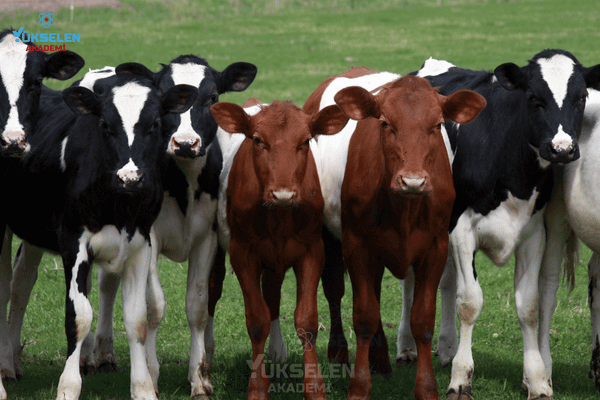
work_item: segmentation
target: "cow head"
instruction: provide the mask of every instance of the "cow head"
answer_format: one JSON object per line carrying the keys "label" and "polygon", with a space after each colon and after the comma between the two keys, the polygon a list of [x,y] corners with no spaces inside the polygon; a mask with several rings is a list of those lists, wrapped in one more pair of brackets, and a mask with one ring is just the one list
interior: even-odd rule
{"label": "cow head", "polygon": [[446,153],[441,131],[445,118],[460,123],[467,123],[474,119],[485,106],[486,102],[483,96],[468,90],[461,90],[447,97],[440,94],[424,79],[412,76],[405,76],[382,88],[376,95],[360,87],[348,87],[338,92],[334,100],[349,117],[356,120],[362,120],[370,117],[378,120],[373,122],[374,128],[378,131],[385,162],[385,178],[393,192],[409,197],[425,194],[431,191],[430,175],[439,152]]}
{"label": "cow head", "polygon": [[527,105],[527,112],[531,127],[528,139],[531,146],[538,152],[543,164],[554,163],[567,163],[579,158],[579,149],[577,141],[580,135],[584,108],[588,94],[587,87],[600,89],[600,64],[590,68],[583,67],[573,55],[565,51],[557,50],[547,50],[538,54],[523,68],[511,63],[502,64],[496,68],[494,73],[500,84],[506,89],[512,91],[518,90],[524,94],[523,98]]}
{"label": "cow head", "polygon": [[[141,64],[127,63],[116,67],[116,76],[102,80],[100,89],[97,93],[81,86],[71,87],[63,91],[63,99],[73,112],[80,115],[92,114],[98,118],[98,131],[102,138],[104,152],[110,159],[111,178],[115,186],[128,192],[142,192],[153,189],[153,185],[158,176],[157,168],[161,150],[161,118],[170,113],[181,113],[187,111],[197,97],[197,89],[188,85],[176,85],[160,97],[151,79],[145,79],[144,75],[150,78],[154,75]],[[98,88],[98,82],[93,89]]]}
{"label": "cow head", "polygon": [[339,132],[346,124],[348,119],[336,105],[326,107],[314,116],[306,114],[291,102],[274,101],[271,105],[264,105],[258,113],[252,116],[248,115],[241,106],[230,103],[218,103],[212,106],[211,110],[219,126],[229,133],[243,133],[252,143],[252,156],[255,172],[261,187],[264,202],[269,205],[286,206],[296,204],[302,201],[300,190],[306,172],[309,149],[309,141],[316,135],[330,135]]}
{"label": "cow head", "polygon": [[17,42],[12,30],[0,31],[0,153],[5,156],[22,156],[31,149],[27,138],[35,131],[38,115],[38,110],[43,78],[49,77],[64,80],[71,78],[84,66],[84,60],[78,55],[70,51],[63,51],[50,54],[34,51],[26,51],[27,47],[21,40]]}
{"label": "cow head", "polygon": [[166,117],[163,121],[167,144],[167,153],[180,159],[192,159],[204,156],[216,135],[217,125],[209,108],[218,101],[220,94],[230,91],[240,92],[245,90],[253,81],[256,75],[257,69],[253,64],[239,62],[231,64],[221,73],[208,65],[207,61],[199,57],[191,55],[185,55],[175,59],[161,71],[157,75],[158,86],[161,93],[165,92],[175,85],[180,84],[187,84],[198,88],[198,95],[193,105],[187,112],[177,115],[173,114]]}

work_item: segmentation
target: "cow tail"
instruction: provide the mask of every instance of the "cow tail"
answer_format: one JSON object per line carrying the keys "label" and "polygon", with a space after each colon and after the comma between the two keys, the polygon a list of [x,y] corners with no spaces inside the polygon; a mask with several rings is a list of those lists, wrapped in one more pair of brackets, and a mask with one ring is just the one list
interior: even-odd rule
{"label": "cow tail", "polygon": [[577,236],[571,228],[569,235],[565,244],[565,250],[564,269],[563,282],[566,280],[569,290],[569,294],[574,290],[575,286],[575,270],[579,264],[580,242]]}

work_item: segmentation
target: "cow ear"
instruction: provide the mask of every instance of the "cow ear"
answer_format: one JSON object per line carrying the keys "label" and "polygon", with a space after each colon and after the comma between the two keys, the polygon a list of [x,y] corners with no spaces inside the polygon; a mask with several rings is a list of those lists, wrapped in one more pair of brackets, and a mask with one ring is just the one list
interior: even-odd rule
{"label": "cow ear", "polygon": [[163,115],[167,113],[173,113],[180,114],[185,112],[191,108],[198,96],[198,89],[194,86],[183,84],[172,86],[161,98],[161,110]]}
{"label": "cow ear", "polygon": [[42,73],[43,77],[48,77],[63,80],[69,79],[79,72],[85,63],[82,57],[71,51],[61,51],[49,54],[45,57],[44,64],[44,68]]}
{"label": "cow ear", "polygon": [[471,90],[462,89],[445,98],[442,106],[444,118],[463,124],[470,122],[484,109],[487,103],[483,96]]}
{"label": "cow ear", "polygon": [[129,62],[118,65],[115,69],[116,76],[128,78],[135,77],[140,77],[150,79],[153,83],[158,75],[147,68],[147,67],[139,63],[133,62]]}
{"label": "cow ear", "polygon": [[310,125],[310,130],[313,137],[317,135],[331,135],[340,132],[348,122],[349,118],[338,105],[331,105],[326,107],[313,116]]}
{"label": "cow ear", "polygon": [[513,63],[506,63],[499,66],[495,69],[494,73],[499,82],[505,89],[510,90],[514,90],[518,89],[522,90],[526,90],[527,84],[527,79],[525,74],[520,67]]}
{"label": "cow ear", "polygon": [[84,87],[78,86],[76,87],[70,87],[62,91],[62,96],[64,101],[67,105],[75,114],[82,115],[92,114],[100,117],[101,106],[101,102],[99,97],[95,93]]}
{"label": "cow ear", "polygon": [[249,137],[251,136],[251,118],[244,110],[244,109],[236,104],[224,102],[220,102],[211,106],[211,111],[218,125],[227,132],[232,133],[242,133]]}
{"label": "cow ear", "polygon": [[355,120],[361,120],[370,117],[379,118],[380,114],[378,105],[375,97],[369,92],[363,88],[355,86],[342,89],[335,95],[334,100],[347,116]]}
{"label": "cow ear", "polygon": [[220,94],[230,91],[237,92],[244,91],[254,80],[257,73],[257,68],[254,64],[243,62],[238,62],[230,65],[221,73],[219,87],[218,89]]}
{"label": "cow ear", "polygon": [[586,84],[587,87],[595,89],[600,91],[600,64],[593,67],[583,68],[583,73]]}

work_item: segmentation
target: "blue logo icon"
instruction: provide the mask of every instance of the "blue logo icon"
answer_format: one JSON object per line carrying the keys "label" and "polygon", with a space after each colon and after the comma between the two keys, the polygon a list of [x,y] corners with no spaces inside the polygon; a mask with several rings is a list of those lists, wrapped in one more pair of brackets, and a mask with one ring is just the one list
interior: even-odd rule
{"label": "blue logo icon", "polygon": [[47,11],[44,12],[39,14],[39,25],[43,26],[47,28],[54,25],[54,14],[51,14]]}

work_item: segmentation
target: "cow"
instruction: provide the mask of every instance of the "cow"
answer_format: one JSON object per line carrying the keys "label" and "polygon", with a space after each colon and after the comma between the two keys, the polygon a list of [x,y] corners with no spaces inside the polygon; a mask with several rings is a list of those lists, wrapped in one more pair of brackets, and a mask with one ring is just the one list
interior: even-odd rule
{"label": "cow", "polygon": [[316,293],[324,262],[324,250],[321,236],[323,203],[316,167],[309,143],[315,135],[330,135],[342,130],[348,119],[335,104],[315,114],[306,114],[290,101],[275,101],[268,106],[252,99],[246,105],[246,109],[231,103],[216,103],[211,109],[218,124],[226,133],[243,133],[220,141],[224,151],[224,166],[221,176],[218,217],[220,242],[229,252],[232,267],[240,283],[244,298],[247,328],[252,344],[252,372],[249,383],[248,399],[269,398],[269,381],[265,372],[264,345],[270,330],[270,306],[261,292],[261,274],[274,287],[271,293],[278,293],[286,270],[292,266],[297,279],[297,304],[295,314],[295,327],[304,349],[305,374],[304,379],[304,398],[325,399],[325,387],[317,367],[316,344],[318,321]]}
{"label": "cow", "polygon": [[[146,300],[146,287],[151,258],[150,229],[159,212],[163,194],[159,170],[164,163],[161,148],[162,116],[167,113],[183,113],[192,105],[197,96],[197,89],[188,85],[177,85],[160,97],[151,79],[152,73],[140,64],[129,63],[116,67],[116,76],[106,83],[100,95],[84,87],[71,87],[43,98],[38,128],[32,138],[32,150],[22,166],[11,169],[6,176],[11,197],[5,198],[4,204],[12,213],[2,213],[2,219],[15,234],[33,245],[62,255],[66,285],[66,309],[65,328],[68,344],[66,365],[58,383],[57,399],[78,399],[81,389],[79,361],[82,344],[90,329],[93,315],[87,295],[90,270],[93,262],[123,278],[124,316],[131,356],[131,394],[133,399],[158,399],[146,362],[144,345],[148,328]],[[150,306],[148,315],[154,311]],[[150,299],[149,306],[156,302]]]}
{"label": "cow", "polygon": [[[176,84],[187,84],[199,88],[198,96],[192,107],[182,114],[165,114],[162,118],[164,149],[168,157],[161,178],[164,190],[163,204],[151,231],[151,239],[153,255],[148,289],[159,303],[154,306],[158,311],[148,329],[146,348],[150,372],[156,388],[159,371],[155,345],[158,327],[164,315],[165,301],[158,276],[158,255],[162,254],[177,262],[189,261],[186,307],[191,334],[191,351],[188,378],[192,387],[192,396],[212,395],[208,364],[212,364],[214,345],[205,350],[203,323],[212,328],[212,317],[207,318],[207,294],[208,276],[217,246],[215,225],[217,192],[222,161],[221,151],[215,138],[217,127],[209,107],[218,101],[218,96],[229,91],[243,91],[253,82],[257,70],[253,64],[241,62],[233,63],[222,72],[210,67],[205,59],[192,55],[183,55],[174,59],[151,77],[160,94],[165,93]],[[116,371],[116,358],[114,352],[114,334],[112,326],[114,303],[120,277],[101,271],[99,275],[100,300],[99,317],[95,339],[91,333],[84,343],[80,362],[82,371],[90,375],[97,369],[107,372]],[[101,92],[104,86],[103,81],[115,75],[115,68],[107,66],[87,73],[82,80],[73,84]],[[23,262],[16,265],[15,270],[36,270],[39,261],[30,245],[21,251]],[[26,299],[31,289],[30,285],[12,294]],[[13,341],[18,343],[20,339],[20,326],[14,329]],[[18,321],[10,321],[17,326]],[[209,332],[207,339],[213,338]]]}
{"label": "cow", "polygon": [[[443,366],[452,362],[451,380],[446,395],[451,399],[467,399],[473,397],[472,384],[474,365],[471,351],[472,331],[483,305],[483,297],[474,262],[474,254],[480,249],[498,266],[504,265],[515,253],[515,303],[523,336],[524,356],[523,387],[528,390],[528,399],[553,398],[552,384],[539,349],[536,334],[538,323],[538,281],[545,244],[544,209],[551,196],[553,182],[551,165],[567,164],[579,158],[578,138],[581,131],[584,109],[589,87],[596,88],[600,85],[600,66],[585,68],[570,52],[550,49],[537,53],[524,68],[510,62],[498,66],[493,73],[459,68],[448,62],[428,59],[415,75],[426,78],[435,86],[440,86],[440,93],[448,95],[460,89],[470,89],[484,95],[489,105],[469,126],[446,123],[454,158],[452,166],[457,197],[453,208],[450,229],[450,255],[447,268],[441,283],[442,317],[437,352]],[[398,359],[410,359],[415,347],[407,338],[406,323],[400,322],[398,339]],[[458,342],[455,321],[455,309],[458,314],[461,334]],[[412,285],[410,278],[405,284],[405,288]],[[403,313],[403,321],[410,317]]]}
{"label": "cow", "polygon": [[[597,233],[600,229],[600,211],[596,200],[599,193],[597,178],[600,166],[597,159],[597,151],[600,147],[600,91],[589,89],[589,96],[586,103],[581,134],[579,138],[580,155],[579,159],[562,167],[555,168],[555,185],[552,198],[546,209],[547,240],[540,275],[540,319],[538,337],[542,357],[549,377],[552,373],[552,362],[549,339],[550,333],[550,319],[556,307],[556,293],[560,283],[561,265],[563,258],[567,258],[568,276],[573,276],[574,267],[578,262],[578,243],[580,238],[593,252],[588,265],[589,287],[589,302],[592,324],[592,353],[589,376],[600,391],[600,240]],[[575,286],[573,281],[570,288]]]}
{"label": "cow", "polygon": [[[363,67],[327,79],[309,98],[303,108],[310,110],[324,107],[334,101],[352,120],[337,137],[317,139],[317,146],[321,154],[320,176],[326,204],[325,223],[334,236],[341,234],[342,254],[351,279],[353,291],[353,323],[357,336],[356,363],[349,384],[349,399],[369,398],[371,386],[370,363],[377,362],[377,371],[387,374],[390,370],[387,348],[379,313],[379,300],[383,271],[385,266],[399,279],[405,279],[411,265],[415,265],[415,297],[412,309],[411,329],[418,346],[417,377],[414,392],[416,399],[437,398],[437,388],[432,368],[430,351],[435,319],[436,292],[447,258],[451,210],[455,196],[449,159],[442,128],[446,118],[461,124],[469,123],[487,105],[483,97],[469,90],[459,91],[447,97],[440,94],[424,78],[377,72]],[[371,347],[371,339],[378,334],[380,348]]]}
{"label": "cow", "polygon": [[[146,345],[151,374],[156,385],[158,378],[158,363],[155,346],[158,326],[163,317],[166,304],[158,276],[157,266],[159,253],[177,262],[188,261],[188,273],[186,303],[186,313],[191,333],[191,347],[188,378],[192,397],[211,396],[214,390],[210,381],[209,368],[213,358],[214,346],[207,347],[205,343],[205,330],[212,332],[212,319],[208,315],[208,278],[217,249],[216,216],[219,179],[222,163],[222,154],[216,138],[217,125],[209,108],[219,100],[219,95],[231,91],[239,92],[245,90],[254,80],[257,70],[253,64],[242,62],[233,63],[221,72],[211,67],[205,59],[192,55],[183,55],[174,59],[155,74],[154,81],[160,93],[165,93],[175,85],[185,83],[198,88],[198,95],[192,107],[186,113],[166,115],[163,119],[163,126],[167,163],[162,178],[165,193],[162,207],[151,233],[153,255],[149,290],[157,293],[159,313],[154,324],[149,325],[148,341]],[[117,277],[104,275],[99,276],[100,298],[99,322],[95,340],[96,365],[109,370],[116,369],[113,346],[112,311],[118,285]]]}
{"label": "cow", "polygon": [[[46,90],[42,83],[43,78],[53,78],[61,80],[71,79],[84,65],[84,60],[74,52],[68,51],[52,53],[26,51],[27,46],[15,37],[12,28],[0,31],[0,169],[4,175],[5,166],[20,163],[20,158],[31,150],[30,138],[37,127],[39,102],[42,91]],[[12,271],[10,260],[10,254],[6,253],[7,240],[3,240],[3,248],[0,260],[0,399],[6,399],[6,394],[1,379],[14,380],[18,378],[13,359],[13,350],[10,346],[6,311],[9,300]],[[4,226],[0,226],[2,235],[4,238]]]}

